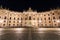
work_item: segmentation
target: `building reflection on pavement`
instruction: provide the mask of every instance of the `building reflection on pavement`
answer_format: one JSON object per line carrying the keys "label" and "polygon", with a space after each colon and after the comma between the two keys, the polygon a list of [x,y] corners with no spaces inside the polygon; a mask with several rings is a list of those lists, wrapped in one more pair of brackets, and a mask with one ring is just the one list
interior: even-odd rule
{"label": "building reflection on pavement", "polygon": [[60,28],[39,28],[38,29],[32,28],[7,28],[9,29],[0,28],[0,40],[60,40]]}

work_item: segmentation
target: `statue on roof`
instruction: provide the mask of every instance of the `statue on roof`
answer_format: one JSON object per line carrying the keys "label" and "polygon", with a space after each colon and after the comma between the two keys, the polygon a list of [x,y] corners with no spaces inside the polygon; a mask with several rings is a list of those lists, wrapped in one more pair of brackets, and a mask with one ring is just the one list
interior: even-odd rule
{"label": "statue on roof", "polygon": [[30,12],[32,12],[33,11],[30,6],[28,10]]}
{"label": "statue on roof", "polygon": [[3,9],[2,5],[0,5],[0,9]]}

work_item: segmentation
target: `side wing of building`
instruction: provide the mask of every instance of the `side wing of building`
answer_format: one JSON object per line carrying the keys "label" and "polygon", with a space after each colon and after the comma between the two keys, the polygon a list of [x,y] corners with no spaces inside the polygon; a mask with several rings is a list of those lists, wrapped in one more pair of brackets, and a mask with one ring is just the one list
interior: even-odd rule
{"label": "side wing of building", "polygon": [[32,11],[20,12],[16,12],[8,10],[2,9],[0,9],[0,27],[60,27],[60,10],[55,10],[44,12],[36,12]]}

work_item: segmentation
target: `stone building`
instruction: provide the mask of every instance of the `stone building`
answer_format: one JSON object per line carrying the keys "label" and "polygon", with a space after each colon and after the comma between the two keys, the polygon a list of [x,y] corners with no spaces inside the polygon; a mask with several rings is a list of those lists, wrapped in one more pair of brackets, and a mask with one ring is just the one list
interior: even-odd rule
{"label": "stone building", "polygon": [[17,12],[5,9],[0,9],[0,27],[41,27],[39,28],[46,27],[60,27],[60,9],[52,10],[44,12],[41,12],[33,11],[30,7],[29,10],[21,12]]}

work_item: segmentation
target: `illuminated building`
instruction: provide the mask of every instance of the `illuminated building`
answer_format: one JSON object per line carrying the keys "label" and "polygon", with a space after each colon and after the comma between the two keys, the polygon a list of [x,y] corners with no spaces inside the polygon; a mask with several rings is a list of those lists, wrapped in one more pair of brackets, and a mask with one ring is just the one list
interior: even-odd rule
{"label": "illuminated building", "polygon": [[60,10],[59,9],[55,10],[52,10],[44,12],[39,12],[31,10],[31,8],[29,8],[29,10],[21,12],[17,12],[5,9],[0,9],[0,27],[59,27],[60,25]]}

